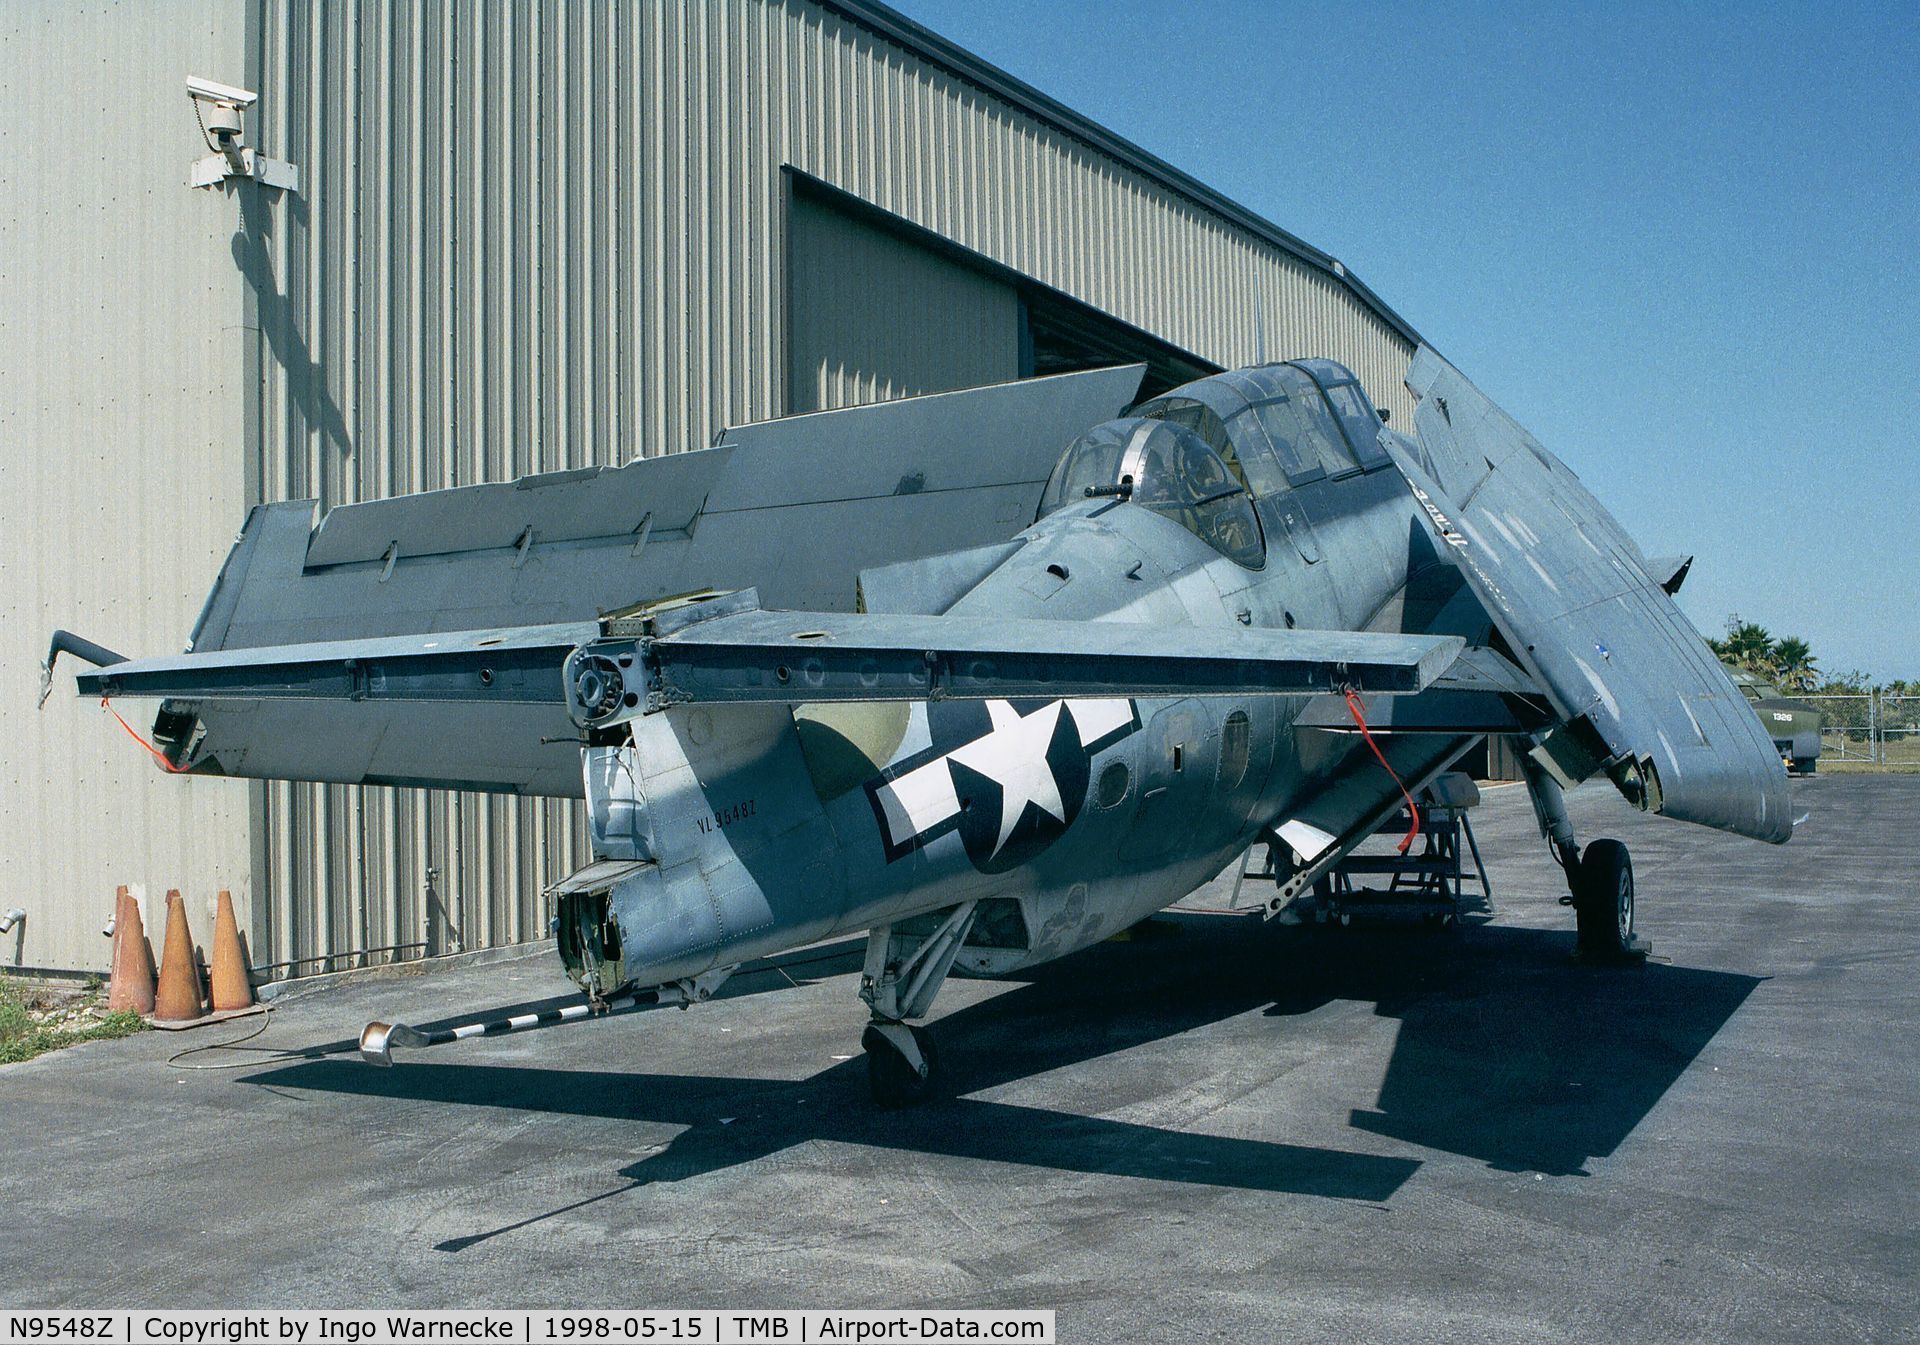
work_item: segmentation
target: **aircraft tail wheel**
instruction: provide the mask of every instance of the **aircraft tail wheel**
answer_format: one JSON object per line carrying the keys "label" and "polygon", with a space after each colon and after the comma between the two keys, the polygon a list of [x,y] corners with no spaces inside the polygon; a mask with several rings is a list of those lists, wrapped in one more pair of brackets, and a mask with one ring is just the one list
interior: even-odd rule
{"label": "aircraft tail wheel", "polygon": [[1580,859],[1574,901],[1580,951],[1587,956],[1613,961],[1643,953],[1645,946],[1634,937],[1634,881],[1628,848],[1618,840],[1602,839],[1588,844]]}
{"label": "aircraft tail wheel", "polygon": [[873,1101],[881,1108],[896,1109],[920,1103],[932,1094],[937,1068],[937,1059],[932,1037],[924,1028],[900,1023],[874,1022],[866,1028],[861,1041],[867,1057],[869,1085]]}

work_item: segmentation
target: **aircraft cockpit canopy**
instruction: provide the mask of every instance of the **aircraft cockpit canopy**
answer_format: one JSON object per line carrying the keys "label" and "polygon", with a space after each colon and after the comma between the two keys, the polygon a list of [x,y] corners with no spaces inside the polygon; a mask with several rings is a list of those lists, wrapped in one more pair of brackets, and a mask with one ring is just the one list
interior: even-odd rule
{"label": "aircraft cockpit canopy", "polygon": [[1189,427],[1217,451],[1238,462],[1252,493],[1258,498],[1321,480],[1368,471],[1389,461],[1378,442],[1381,424],[1353,373],[1333,361],[1315,359],[1236,370],[1192,382],[1137,407],[1134,414]]}
{"label": "aircraft cockpit canopy", "polygon": [[1246,569],[1260,569],[1265,563],[1264,541],[1247,489],[1247,483],[1230,448],[1223,456],[1191,429],[1164,419],[1124,418],[1097,426],[1077,438],[1062,456],[1049,481],[1039,512],[1042,517],[1074,502],[1102,496],[1123,498],[1171,519]]}

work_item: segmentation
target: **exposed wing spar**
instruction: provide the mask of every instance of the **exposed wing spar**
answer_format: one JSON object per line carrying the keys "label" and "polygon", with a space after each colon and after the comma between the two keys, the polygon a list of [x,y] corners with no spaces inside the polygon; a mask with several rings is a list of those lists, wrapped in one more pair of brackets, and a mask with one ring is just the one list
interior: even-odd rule
{"label": "exposed wing spar", "polygon": [[657,705],[687,701],[905,700],[979,698],[1315,694],[1348,688],[1374,693],[1409,694],[1423,690],[1459,657],[1465,643],[1456,637],[1352,632],[1232,628],[1211,631],[1127,623],[943,616],[806,613],[748,610],[699,622],[654,640],[646,654]]}

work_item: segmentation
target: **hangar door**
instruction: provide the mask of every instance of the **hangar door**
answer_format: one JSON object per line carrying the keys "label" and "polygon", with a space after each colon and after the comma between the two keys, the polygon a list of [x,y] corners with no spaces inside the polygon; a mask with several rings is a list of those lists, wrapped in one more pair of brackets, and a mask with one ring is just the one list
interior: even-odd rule
{"label": "hangar door", "polygon": [[789,219],[789,412],[800,413],[1014,380],[1022,374],[1020,296],[1010,284],[873,225],[806,193],[794,192]]}

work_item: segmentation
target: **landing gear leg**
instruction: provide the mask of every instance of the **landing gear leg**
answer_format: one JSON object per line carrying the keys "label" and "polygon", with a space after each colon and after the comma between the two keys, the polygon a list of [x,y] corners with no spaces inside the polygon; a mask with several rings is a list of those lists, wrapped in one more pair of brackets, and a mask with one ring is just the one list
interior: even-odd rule
{"label": "landing gear leg", "polygon": [[1575,909],[1578,953],[1588,960],[1610,962],[1641,959],[1650,951],[1650,944],[1634,933],[1635,895],[1630,855],[1624,843],[1610,839],[1593,840],[1583,853],[1578,845],[1559,783],[1535,762],[1523,757],[1523,768],[1542,831],[1566,875],[1570,894],[1560,900]]}
{"label": "landing gear leg", "polygon": [[926,1015],[972,925],[976,903],[969,902],[913,921],[878,927],[870,932],[860,994],[873,1012],[861,1042],[867,1055],[870,1088],[874,1102],[882,1108],[898,1108],[924,1101],[935,1088],[937,1058],[932,1039],[925,1028],[908,1024],[905,1020]]}

